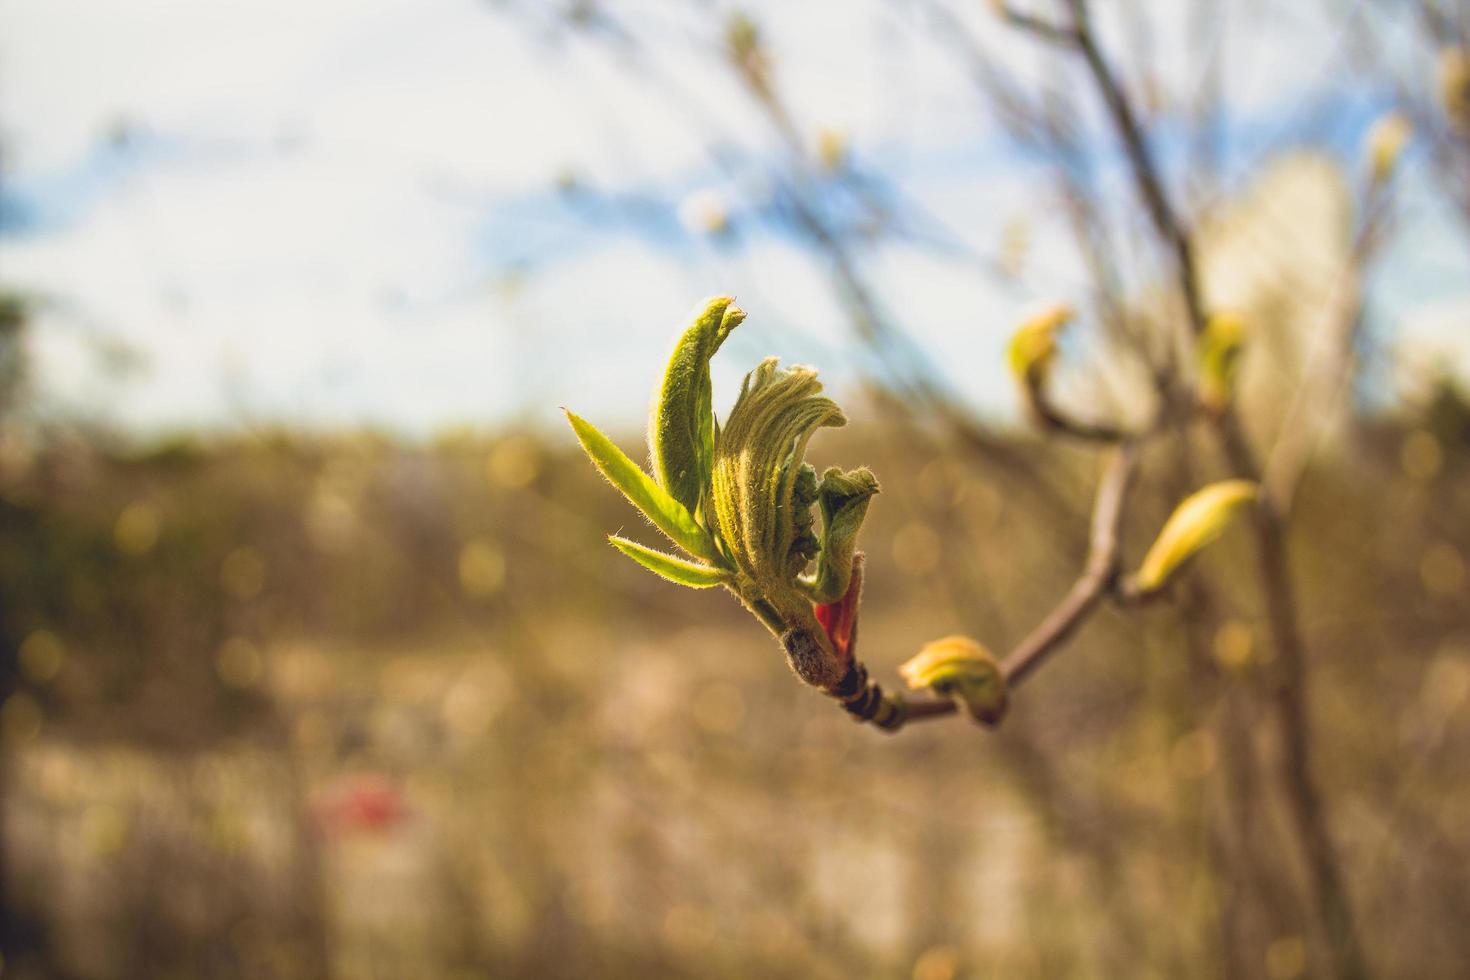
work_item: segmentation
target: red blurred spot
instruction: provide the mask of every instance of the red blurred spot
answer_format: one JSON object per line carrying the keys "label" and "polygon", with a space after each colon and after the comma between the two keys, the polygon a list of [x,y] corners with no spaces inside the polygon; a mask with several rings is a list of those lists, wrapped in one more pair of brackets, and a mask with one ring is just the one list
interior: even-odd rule
{"label": "red blurred spot", "polygon": [[410,814],[401,792],[382,775],[367,774],[346,778],[336,787],[317,800],[313,808],[319,828],[327,836],[339,836],[353,831],[386,832],[401,824]]}

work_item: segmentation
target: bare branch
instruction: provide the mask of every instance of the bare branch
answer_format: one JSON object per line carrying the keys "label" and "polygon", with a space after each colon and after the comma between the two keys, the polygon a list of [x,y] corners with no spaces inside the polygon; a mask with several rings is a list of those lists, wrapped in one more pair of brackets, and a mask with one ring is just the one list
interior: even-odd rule
{"label": "bare branch", "polygon": [[1048,395],[1044,384],[1028,384],[1024,386],[1028,406],[1038,422],[1047,428],[1076,439],[1093,442],[1120,443],[1132,437],[1128,431],[1119,425],[1074,417],[1053,403]]}
{"label": "bare branch", "polygon": [[1119,564],[1119,533],[1124,504],[1137,462],[1137,445],[1130,441],[1120,445],[1099,485],[1093,512],[1088,556],[1082,574],[1058,606],[1018,645],[1002,660],[1002,672],[1011,688],[1017,686],[1038,666],[1047,655],[1059,647],[1092,612],[1116,581]]}
{"label": "bare branch", "polygon": [[1170,203],[1162,183],[1159,169],[1144,138],[1136,110],[1105,60],[1094,36],[1085,0],[1068,0],[1074,18],[1073,35],[1124,145],[1137,188],[1159,235],[1173,250],[1192,330],[1197,334],[1203,331],[1205,323],[1202,299],[1190,237]]}
{"label": "bare branch", "polygon": [[1033,15],[1016,10],[1002,0],[995,4],[997,11],[1008,24],[1022,29],[1052,43],[1063,44],[1071,43],[1074,39],[1073,32],[1062,26],[1051,23]]}
{"label": "bare branch", "polygon": [[[1334,973],[1341,978],[1367,977],[1369,970],[1361,947],[1336,848],[1327,827],[1320,794],[1312,772],[1310,734],[1307,713],[1307,664],[1286,556],[1284,514],[1268,501],[1267,506],[1258,508],[1256,526],[1259,590],[1265,605],[1278,660],[1273,688],[1273,708],[1283,739],[1283,784],[1289,799],[1294,828],[1310,868],[1319,920],[1330,942]],[[1137,113],[1104,58],[1093,33],[1086,0],[1067,0],[1073,19],[1071,38],[1085,61],[1129,159],[1135,185],[1162,243],[1174,253],[1177,275],[1192,333],[1198,336],[1205,328],[1206,316],[1190,234],[1169,203],[1158,168],[1143,137]],[[1259,464],[1234,410],[1229,406],[1217,417],[1213,432],[1235,476],[1260,480]],[[1086,575],[1054,616],[1076,607],[1084,614],[1097,600],[1088,593]]]}
{"label": "bare branch", "polygon": [[[1265,465],[1262,481],[1262,503],[1282,518],[1290,511],[1295,492],[1327,430],[1330,415],[1343,401],[1352,382],[1354,355],[1363,315],[1360,279],[1375,250],[1387,210],[1386,185],[1374,185],[1351,250],[1336,299],[1327,309],[1329,337],[1319,346],[1283,418],[1278,437]],[[1311,424],[1308,416],[1317,412],[1317,424]]]}
{"label": "bare branch", "polygon": [[[1126,497],[1136,468],[1138,448],[1134,441],[1121,442],[1100,482],[1094,504],[1088,555],[1081,575],[1063,599],[1028,636],[1001,661],[1000,670],[1008,689],[1013,689],[1038,667],[1045,657],[1064,644],[1113,588],[1118,578],[1120,527]],[[959,710],[953,699],[919,700],[884,694],[880,685],[869,679],[865,667],[855,660],[847,675],[829,694],[839,700],[851,715],[892,732],[911,722],[947,716]]]}

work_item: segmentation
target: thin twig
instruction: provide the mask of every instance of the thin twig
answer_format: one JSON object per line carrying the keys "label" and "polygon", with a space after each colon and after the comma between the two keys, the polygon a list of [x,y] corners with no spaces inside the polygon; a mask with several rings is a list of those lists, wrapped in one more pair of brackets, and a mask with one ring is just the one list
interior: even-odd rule
{"label": "thin twig", "polygon": [[[998,437],[970,413],[959,409],[960,403],[906,331],[888,316],[860,273],[856,257],[846,242],[801,195],[794,193],[782,196],[794,223],[816,249],[828,259],[833,280],[859,338],[885,362],[892,364],[892,372],[886,386],[897,396],[896,402],[914,415],[922,408],[948,425],[961,442],[977,454],[1001,465],[1058,515],[1067,510],[1054,488],[1018,450]],[[805,161],[806,151],[790,112],[773,87],[743,75],[751,94],[797,161]]]}
{"label": "thin twig", "polygon": [[[1041,664],[1045,657],[1063,645],[1098,606],[1118,580],[1121,519],[1128,490],[1137,465],[1138,447],[1134,441],[1121,442],[1100,482],[1094,503],[1088,555],[1081,575],[1062,600],[1025,639],[1001,660],[1000,670],[1008,690],[1013,690]],[[868,680],[864,666],[855,661],[846,679],[832,692],[854,716],[892,732],[911,722],[947,716],[959,710],[954,699],[919,700],[884,694],[878,683]]]}
{"label": "thin twig", "polygon": [[1120,445],[1099,485],[1093,512],[1088,556],[1082,574],[1064,598],[1042,622],[1003,659],[1001,669],[1009,687],[1014,688],[1039,666],[1046,656],[1062,645],[1091,613],[1116,581],[1119,565],[1119,532],[1124,503],[1137,461],[1137,446],[1130,441]]}
{"label": "thin twig", "polygon": [[1043,383],[1025,385],[1027,404],[1038,422],[1049,429],[1082,441],[1109,443],[1120,443],[1130,438],[1130,433],[1121,426],[1113,423],[1095,421],[1074,416],[1059,407],[1051,399]]}
{"label": "thin twig", "polygon": [[1178,218],[1164,189],[1160,174],[1144,136],[1138,113],[1104,57],[1093,32],[1090,14],[1085,0],[1067,0],[1073,21],[1069,27],[1061,27],[1006,10],[1007,21],[1050,43],[1072,47],[1083,57],[1124,148],[1135,183],[1155,230],[1173,253],[1191,327],[1196,334],[1202,332],[1205,325],[1204,310],[1191,240],[1183,224]]}
{"label": "thin twig", "polygon": [[1144,137],[1137,112],[1104,58],[1094,35],[1086,0],[1067,0],[1073,16],[1071,36],[1087,65],[1125,149],[1135,181],[1148,213],[1159,235],[1173,251],[1191,327],[1196,334],[1201,333],[1205,325],[1204,308],[1190,236],[1174,210],[1164,189],[1159,169]]}
{"label": "thin twig", "polygon": [[998,11],[1006,22],[1054,43],[1061,43],[1071,40],[1071,32],[1065,28],[1051,23],[1033,15],[1019,11],[1003,2],[997,5]]}
{"label": "thin twig", "polygon": [[[1333,318],[1328,328],[1337,327],[1304,371],[1304,377],[1284,416],[1275,445],[1271,449],[1262,477],[1262,503],[1283,517],[1289,513],[1297,489],[1314,454],[1326,434],[1331,417],[1344,398],[1352,382],[1354,351],[1360,332],[1363,312],[1360,277],[1371,258],[1387,213],[1386,185],[1380,181],[1372,189],[1368,205],[1352,246],[1337,302],[1329,304],[1328,315]],[[1317,413],[1315,425],[1306,416]]]}

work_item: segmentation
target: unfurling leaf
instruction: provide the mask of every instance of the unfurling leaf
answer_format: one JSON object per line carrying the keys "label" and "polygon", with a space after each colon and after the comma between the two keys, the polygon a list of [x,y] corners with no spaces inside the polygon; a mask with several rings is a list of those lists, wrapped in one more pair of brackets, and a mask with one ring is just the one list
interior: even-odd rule
{"label": "unfurling leaf", "polygon": [[[804,457],[807,444],[817,428],[846,424],[839,406],[824,396],[813,368],[782,368],[770,357],[748,375],[723,427],[717,425],[712,406],[709,361],[745,314],[723,295],[705,302],[679,339],[663,375],[649,427],[653,477],[643,471],[592,425],[568,411],[568,420],[597,469],[694,560],[659,551],[615,535],[609,542],[638,563],[675,583],[698,588],[725,586],[783,643],[794,670],[807,683],[832,694],[851,675],[861,581],[861,558],[855,542],[877,481],[869,471],[829,469],[822,481]],[[818,534],[813,510],[819,502],[824,523]],[[901,717],[890,704],[884,719]],[[808,575],[808,567],[820,556],[820,564]]]}
{"label": "unfurling leaf", "polygon": [[645,546],[617,535],[611,535],[608,540],[618,550],[651,571],[675,583],[695,588],[710,588],[731,582],[732,576],[728,571],[708,565],[689,561]]}
{"label": "unfurling leaf", "polygon": [[776,358],[769,358],[747,377],[715,447],[712,481],[713,511],[718,532],[732,552],[738,569],[757,592],[786,614],[799,595],[795,580],[818,550],[818,542],[812,533],[810,508],[818,496],[814,471],[803,462],[806,445],[817,427],[845,425],[845,418],[835,402],[820,396],[821,385],[812,369],[806,367],[778,368]]}
{"label": "unfurling leaf", "polygon": [[1005,678],[995,657],[983,646],[969,637],[954,635],[930,642],[923,647],[918,654],[899,667],[899,672],[912,689],[928,689],[939,695],[957,698],[975,719],[986,724],[996,724],[1003,716],[1007,706],[1007,690]]}
{"label": "unfurling leaf", "polygon": [[1144,592],[1160,590],[1183,564],[1220,536],[1234,515],[1257,499],[1258,489],[1254,482],[1246,480],[1229,480],[1207,486],[1184,500],[1171,515],[1148,553],[1135,577],[1135,583]]}
{"label": "unfurling leaf", "polygon": [[877,479],[866,467],[844,472],[834,466],[824,473],[818,492],[818,501],[823,521],[822,537],[816,578],[811,592],[813,601],[821,604],[834,603],[847,593],[857,540],[871,497],[879,491]]}
{"label": "unfurling leaf", "polygon": [[1233,392],[1246,332],[1245,321],[1234,312],[1222,311],[1210,315],[1200,340],[1199,353],[1200,373],[1199,396],[1201,403],[1210,411],[1218,413],[1228,405]]}
{"label": "unfurling leaf", "polygon": [[608,438],[588,422],[567,410],[566,415],[584,450],[604,476],[632,502],[639,510],[674,542],[690,553],[717,563],[722,563],[712,539],[685,508],[632,461]]}
{"label": "unfurling leaf", "polygon": [[1008,347],[1008,359],[1011,370],[1020,381],[1029,386],[1035,386],[1043,381],[1057,350],[1056,335],[1061,328],[1073,319],[1075,313],[1069,305],[1057,304],[1023,322],[1014,333]]}
{"label": "unfurling leaf", "polygon": [[731,331],[746,317],[744,311],[734,306],[731,296],[708,299],[678,340],[664,374],[648,431],[654,472],[663,488],[692,514],[697,514],[709,488],[715,437],[709,362]]}

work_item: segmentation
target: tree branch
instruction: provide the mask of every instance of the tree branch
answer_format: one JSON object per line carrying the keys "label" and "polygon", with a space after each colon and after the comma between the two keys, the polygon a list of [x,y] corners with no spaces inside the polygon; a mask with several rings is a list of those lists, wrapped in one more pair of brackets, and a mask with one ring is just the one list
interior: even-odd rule
{"label": "tree branch", "polygon": [[[1001,674],[1008,689],[1014,689],[1035,671],[1050,653],[1064,644],[1116,586],[1119,569],[1119,530],[1123,520],[1123,508],[1138,462],[1138,441],[1124,441],[1118,448],[1100,482],[1092,510],[1092,529],[1089,535],[1088,556],[1078,579],[1051,612],[1001,662]],[[909,722],[949,716],[958,710],[958,703],[949,697],[925,701],[884,694],[882,686],[867,677],[867,669],[856,659],[841,683],[828,692],[853,716],[894,733]]]}
{"label": "tree branch", "polygon": [[[1137,465],[1137,443],[1126,441],[1120,444],[1099,484],[1093,511],[1088,555],[1081,575],[1059,604],[1001,661],[1000,671],[1008,689],[1013,689],[1033,673],[1047,656],[1062,646],[1094,611],[1118,580],[1120,529],[1125,500]],[[855,662],[846,679],[831,693],[858,719],[868,721],[894,732],[909,722],[941,717],[957,712],[958,704],[952,699],[920,700],[885,694],[877,683],[869,681],[863,665]]]}
{"label": "tree branch", "polygon": [[1003,659],[1001,669],[1009,687],[1015,687],[1040,665],[1044,658],[1064,643],[1090,614],[1116,581],[1119,565],[1119,534],[1123,507],[1137,462],[1137,445],[1126,441],[1120,445],[1099,485],[1094,505],[1088,556],[1082,574],[1064,598],[1042,622]]}
{"label": "tree branch", "polygon": [[1127,156],[1134,183],[1157,233],[1173,253],[1191,327],[1197,335],[1205,326],[1204,309],[1190,237],[1174,210],[1164,189],[1159,169],[1144,137],[1138,114],[1118,79],[1104,58],[1093,31],[1090,14],[1085,0],[1066,0],[1073,18],[1070,27],[1061,27],[1003,8],[1005,20],[1048,42],[1072,47],[1083,57]]}
{"label": "tree branch", "polygon": [[1163,187],[1159,169],[1145,140],[1137,113],[1122,86],[1104,59],[1092,29],[1090,15],[1085,0],[1067,0],[1073,16],[1071,36],[1087,65],[1125,149],[1136,186],[1157,232],[1173,252],[1192,330],[1197,334],[1203,331],[1205,324],[1204,309],[1190,237],[1174,210]]}
{"label": "tree branch", "polygon": [[[1327,936],[1335,975],[1346,980],[1368,977],[1369,971],[1359,940],[1336,849],[1329,830],[1310,763],[1310,736],[1307,713],[1305,644],[1302,640],[1287,560],[1283,514],[1269,502],[1257,510],[1256,535],[1260,591],[1266,608],[1278,662],[1273,704],[1283,740],[1283,782],[1293,818],[1293,826],[1308,863],[1316,894],[1317,914]],[[1136,188],[1163,243],[1174,253],[1179,283],[1192,333],[1198,336],[1205,328],[1206,316],[1190,235],[1169,203],[1158,168],[1144,140],[1135,110],[1103,57],[1092,30],[1087,0],[1066,0],[1074,19],[1068,38],[1083,57],[1127,153]],[[1228,406],[1215,422],[1214,434],[1235,475],[1260,481],[1260,468],[1233,407]],[[1055,36],[1044,31],[1040,36],[1055,43]]]}
{"label": "tree branch", "polygon": [[[1329,940],[1334,972],[1341,978],[1367,977],[1367,964],[1358,941],[1347,893],[1310,765],[1310,743],[1307,713],[1305,648],[1299,629],[1286,555],[1282,511],[1275,499],[1294,486],[1309,454],[1310,442],[1299,439],[1288,443],[1286,456],[1277,453],[1276,487],[1266,487],[1266,505],[1259,508],[1256,528],[1259,582],[1279,660],[1273,702],[1284,743],[1283,780],[1298,837],[1307,858],[1315,888],[1318,915]],[[1127,153],[1136,187],[1161,241],[1172,251],[1190,328],[1196,336],[1204,329],[1206,317],[1190,235],[1168,202],[1158,168],[1149,151],[1135,111],[1095,41],[1086,0],[1067,0],[1073,21],[1070,31],[1039,30],[1021,20],[1019,25],[1051,43],[1070,42],[1083,57]],[[1229,408],[1218,417],[1214,433],[1235,475],[1260,480],[1259,465],[1233,409]]]}
{"label": "tree branch", "polygon": [[[1328,326],[1332,333],[1304,370],[1304,377],[1280,425],[1280,432],[1265,465],[1262,480],[1262,503],[1283,518],[1289,513],[1297,487],[1329,427],[1330,414],[1336,410],[1351,386],[1355,347],[1360,331],[1363,313],[1360,278],[1375,249],[1387,209],[1386,185],[1379,183],[1374,186],[1352,246],[1341,290],[1327,312],[1332,319]],[[1307,415],[1319,412],[1316,424],[1310,424]]]}
{"label": "tree branch", "polygon": [[1025,30],[1043,39],[1059,44],[1072,41],[1072,32],[1066,28],[1049,22],[1033,15],[1016,10],[1003,0],[998,0],[995,5],[1000,16],[1011,25]]}
{"label": "tree branch", "polygon": [[1027,383],[1024,387],[1028,407],[1040,424],[1049,429],[1082,441],[1109,443],[1120,443],[1131,438],[1130,433],[1120,425],[1075,417],[1059,407],[1052,401],[1043,383]]}

